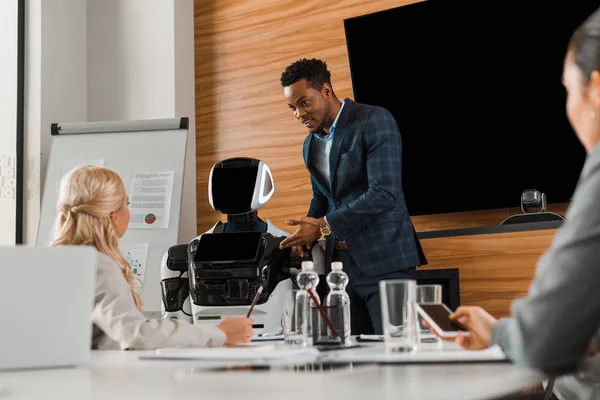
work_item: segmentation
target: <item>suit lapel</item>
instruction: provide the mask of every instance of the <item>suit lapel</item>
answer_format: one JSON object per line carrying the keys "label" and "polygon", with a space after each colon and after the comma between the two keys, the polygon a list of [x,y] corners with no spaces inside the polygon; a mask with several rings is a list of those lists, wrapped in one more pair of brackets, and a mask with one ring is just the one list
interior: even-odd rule
{"label": "suit lapel", "polygon": [[348,98],[344,99],[344,107],[341,114],[338,119],[333,137],[333,140],[330,152],[330,177],[331,181],[330,183],[331,193],[335,193],[335,187],[337,172],[337,168],[342,144],[349,131],[349,128],[355,115],[354,109],[355,105],[353,101]]}
{"label": "suit lapel", "polygon": [[315,179],[320,186],[321,191],[324,193],[329,193],[328,187],[329,187],[322,177],[320,172],[314,167],[313,158],[311,150],[311,145],[314,138],[313,134],[311,132],[305,142],[305,150],[304,148],[305,160],[306,166],[309,172]]}

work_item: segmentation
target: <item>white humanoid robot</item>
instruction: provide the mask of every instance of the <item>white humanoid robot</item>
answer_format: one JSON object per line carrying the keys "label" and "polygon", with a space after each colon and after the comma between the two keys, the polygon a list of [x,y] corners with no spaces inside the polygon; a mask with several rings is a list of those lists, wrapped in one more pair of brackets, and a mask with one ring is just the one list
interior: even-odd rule
{"label": "white humanoid robot", "polygon": [[[228,316],[246,316],[259,287],[263,285],[263,291],[252,313],[255,334],[279,334],[282,330],[282,293],[295,287],[295,277],[303,260],[296,257],[290,249],[279,250],[279,243],[289,234],[260,219],[257,211],[273,196],[274,186],[270,169],[262,161],[251,158],[232,158],[216,163],[211,170],[209,181],[209,201],[214,210],[227,215],[227,223],[218,222],[209,230],[195,238],[189,243],[172,246],[164,255],[161,264],[162,318],[182,319],[195,324],[217,324]],[[318,272],[324,270],[323,247],[318,244],[313,247],[309,258],[313,261]]]}

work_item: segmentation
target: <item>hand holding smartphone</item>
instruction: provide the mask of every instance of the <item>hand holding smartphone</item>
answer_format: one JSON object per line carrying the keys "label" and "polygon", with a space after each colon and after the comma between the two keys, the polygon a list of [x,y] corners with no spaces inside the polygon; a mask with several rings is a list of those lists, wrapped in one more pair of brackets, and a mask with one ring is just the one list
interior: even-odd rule
{"label": "hand holding smartphone", "polygon": [[440,337],[447,338],[455,338],[460,331],[463,336],[469,336],[469,330],[457,321],[453,321],[449,317],[452,312],[444,303],[416,303],[416,309],[419,314]]}

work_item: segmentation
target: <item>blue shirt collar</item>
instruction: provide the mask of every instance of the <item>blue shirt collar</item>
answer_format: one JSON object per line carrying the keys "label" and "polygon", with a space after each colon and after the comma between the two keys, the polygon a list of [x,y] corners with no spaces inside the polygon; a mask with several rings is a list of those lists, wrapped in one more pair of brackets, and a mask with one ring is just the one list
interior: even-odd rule
{"label": "blue shirt collar", "polygon": [[330,131],[328,135],[324,136],[320,136],[319,134],[315,133],[314,136],[320,139],[324,139],[325,140],[330,139],[333,137],[336,127],[338,120],[344,107],[345,102],[344,100],[340,100],[341,106],[339,111],[337,115],[330,128]]}

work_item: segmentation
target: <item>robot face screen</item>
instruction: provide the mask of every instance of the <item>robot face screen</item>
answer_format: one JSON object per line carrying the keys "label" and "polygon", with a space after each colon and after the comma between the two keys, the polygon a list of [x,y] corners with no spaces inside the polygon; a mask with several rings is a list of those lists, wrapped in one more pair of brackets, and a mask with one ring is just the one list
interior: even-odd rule
{"label": "robot face screen", "polygon": [[233,233],[203,234],[200,238],[194,260],[195,262],[218,263],[249,262],[255,262],[259,254],[261,248],[262,236],[261,232],[237,232]]}
{"label": "robot face screen", "polygon": [[255,187],[258,171],[258,166],[246,166],[248,167],[225,168],[215,168],[212,173],[211,187],[214,210],[232,214],[239,213],[245,213],[251,211],[251,205]]}

